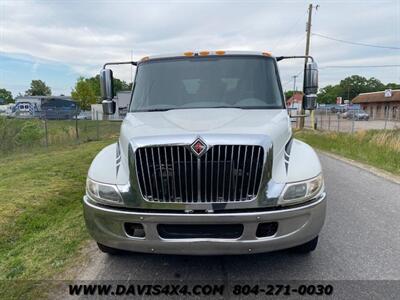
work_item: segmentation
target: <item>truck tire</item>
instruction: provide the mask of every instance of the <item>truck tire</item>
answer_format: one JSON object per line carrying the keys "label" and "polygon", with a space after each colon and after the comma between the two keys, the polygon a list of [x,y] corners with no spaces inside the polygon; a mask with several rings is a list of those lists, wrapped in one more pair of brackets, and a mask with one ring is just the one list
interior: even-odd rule
{"label": "truck tire", "polygon": [[308,242],[301,245],[295,247],[290,250],[294,250],[292,251],[299,253],[309,253],[315,250],[317,246],[318,242],[318,236],[312,240]]}
{"label": "truck tire", "polygon": [[111,255],[119,255],[123,253],[124,251],[110,247],[107,246],[99,243],[97,243],[99,250],[104,253]]}

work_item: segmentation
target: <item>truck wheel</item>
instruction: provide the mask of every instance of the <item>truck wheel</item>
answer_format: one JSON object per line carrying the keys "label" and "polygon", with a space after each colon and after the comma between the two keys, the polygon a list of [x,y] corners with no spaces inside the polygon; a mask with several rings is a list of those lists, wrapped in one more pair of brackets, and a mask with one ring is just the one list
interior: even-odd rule
{"label": "truck wheel", "polygon": [[110,247],[107,246],[99,243],[97,243],[98,247],[101,252],[106,253],[110,255],[118,255],[123,253],[123,251],[121,250]]}
{"label": "truck wheel", "polygon": [[313,251],[316,249],[318,242],[318,236],[312,240],[308,242],[301,245],[295,247],[290,250],[292,250],[298,253],[308,253]]}

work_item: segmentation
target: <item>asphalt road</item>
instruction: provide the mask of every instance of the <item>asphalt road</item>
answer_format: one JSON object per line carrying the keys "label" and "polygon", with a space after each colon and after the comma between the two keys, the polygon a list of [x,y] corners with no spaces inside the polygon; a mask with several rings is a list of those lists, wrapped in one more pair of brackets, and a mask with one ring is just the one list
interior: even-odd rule
{"label": "asphalt road", "polygon": [[328,197],[327,219],[320,236],[318,248],[310,255],[300,255],[285,251],[270,253],[239,256],[196,257],[143,254],[137,253],[116,257],[103,254],[93,246],[90,262],[79,275],[78,280],[143,280],[154,281],[158,279],[167,280],[222,280],[226,282],[238,280],[372,280],[400,280],[400,185],[343,162],[321,154],[320,158],[323,166]]}

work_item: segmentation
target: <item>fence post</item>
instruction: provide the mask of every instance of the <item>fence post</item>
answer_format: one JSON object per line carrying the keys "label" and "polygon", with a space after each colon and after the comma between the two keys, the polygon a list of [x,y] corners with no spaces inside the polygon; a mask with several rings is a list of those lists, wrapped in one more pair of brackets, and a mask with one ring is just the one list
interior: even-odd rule
{"label": "fence post", "polygon": [[78,124],[78,108],[76,104],[75,119],[75,125],[76,137],[77,141],[79,141],[79,137]]}
{"label": "fence post", "polygon": [[352,122],[351,133],[354,133],[355,121],[353,117]]}
{"label": "fence post", "polygon": [[44,119],[45,129],[45,138],[46,148],[48,148],[48,130],[47,121],[47,117],[45,113],[44,117],[45,115]]}
{"label": "fence post", "polygon": [[330,131],[331,118],[331,114],[328,114],[328,131]]}
{"label": "fence post", "polygon": [[319,126],[320,130],[323,130],[323,124],[322,111],[320,114],[320,125]]}
{"label": "fence post", "polygon": [[99,122],[98,111],[96,111],[96,128],[97,140],[99,140]]}
{"label": "fence post", "polygon": [[337,132],[339,132],[340,124],[340,118],[338,113],[337,115]]}
{"label": "fence post", "polygon": [[384,114],[385,116],[385,120],[384,127],[385,131],[387,129],[387,125],[388,117],[386,110]]}

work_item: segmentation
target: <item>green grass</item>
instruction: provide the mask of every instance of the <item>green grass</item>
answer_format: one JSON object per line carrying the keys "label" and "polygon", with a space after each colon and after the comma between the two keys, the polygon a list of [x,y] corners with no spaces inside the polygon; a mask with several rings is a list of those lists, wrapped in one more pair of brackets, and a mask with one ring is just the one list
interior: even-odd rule
{"label": "green grass", "polygon": [[[35,298],[39,292],[46,288],[47,283],[42,283],[38,288],[33,280],[41,280],[54,279],[69,266],[79,259],[79,252],[85,241],[89,239],[84,224],[81,201],[85,188],[85,180],[88,168],[95,155],[105,146],[114,141],[110,140],[91,142],[79,145],[40,151],[33,153],[15,154],[0,158],[0,281],[0,294],[5,293],[0,299],[19,298]],[[15,285],[17,289],[6,288]]]}
{"label": "green grass", "polygon": [[347,133],[327,132],[323,132],[307,130],[297,131],[295,137],[305,142],[318,149],[326,151],[379,168],[400,176],[400,130],[396,130],[375,130],[361,131],[353,134]]}
{"label": "green grass", "polygon": [[[118,135],[121,125],[121,121],[103,121],[81,120],[76,121],[74,120],[47,120],[47,146],[70,145],[108,138]],[[5,155],[9,155],[10,153],[21,152],[38,148],[42,148],[46,146],[46,125],[44,120],[36,119],[8,119],[4,117],[0,117],[0,154]],[[76,126],[78,130],[77,135]]]}

